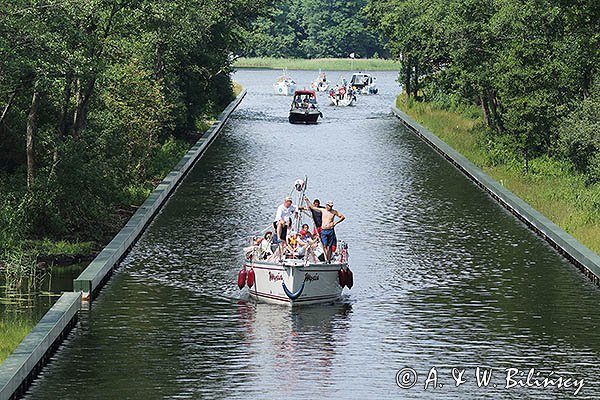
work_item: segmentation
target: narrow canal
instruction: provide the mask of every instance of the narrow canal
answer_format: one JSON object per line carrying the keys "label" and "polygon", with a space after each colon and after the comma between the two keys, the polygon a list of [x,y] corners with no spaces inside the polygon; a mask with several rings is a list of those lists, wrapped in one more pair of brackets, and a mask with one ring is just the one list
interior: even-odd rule
{"label": "narrow canal", "polygon": [[[324,118],[318,126],[292,126],[286,121],[290,98],[271,95],[277,71],[242,70],[234,77],[250,91],[220,136],[146,232],[26,396],[31,399],[280,398],[522,398],[537,399],[573,397],[576,388],[506,387],[506,368],[518,368],[526,374],[533,367],[540,381],[554,370],[553,378],[585,379],[578,398],[597,398],[600,372],[600,291],[547,245],[405,128],[390,114],[389,107],[399,90],[394,72],[377,73],[381,95],[359,98],[356,107],[335,109],[321,100]],[[239,291],[235,283],[247,235],[265,227],[296,178],[309,175],[309,196],[333,201],[348,220],[339,225],[338,236],[347,241],[356,283],[339,304],[292,309],[248,301],[246,291]],[[418,384],[409,390],[396,385],[396,372],[411,367],[418,373]],[[478,387],[475,377],[476,367],[495,368],[488,387]],[[290,71],[300,86],[308,85],[316,72]],[[436,367],[440,387],[423,389],[430,368]],[[465,369],[463,384],[456,388],[451,368]]]}

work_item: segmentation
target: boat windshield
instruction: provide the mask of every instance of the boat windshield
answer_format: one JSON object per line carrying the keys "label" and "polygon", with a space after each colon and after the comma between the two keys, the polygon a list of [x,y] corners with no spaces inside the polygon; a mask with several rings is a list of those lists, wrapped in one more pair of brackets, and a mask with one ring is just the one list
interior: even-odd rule
{"label": "boat windshield", "polygon": [[314,95],[302,94],[297,94],[294,99],[294,101],[299,102],[308,102],[312,104],[316,104],[317,102],[317,100],[315,96]]}

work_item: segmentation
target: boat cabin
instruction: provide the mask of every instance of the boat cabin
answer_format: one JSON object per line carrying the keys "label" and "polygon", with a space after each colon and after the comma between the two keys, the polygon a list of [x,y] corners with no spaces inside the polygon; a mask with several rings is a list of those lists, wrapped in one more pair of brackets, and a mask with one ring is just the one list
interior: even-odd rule
{"label": "boat cabin", "polygon": [[294,98],[292,103],[294,108],[317,108],[317,97],[315,91],[311,90],[296,90],[294,93]]}
{"label": "boat cabin", "polygon": [[352,75],[350,83],[352,87],[363,88],[361,87],[370,86],[374,84],[374,82],[375,78],[373,77],[369,74],[361,73],[356,73]]}

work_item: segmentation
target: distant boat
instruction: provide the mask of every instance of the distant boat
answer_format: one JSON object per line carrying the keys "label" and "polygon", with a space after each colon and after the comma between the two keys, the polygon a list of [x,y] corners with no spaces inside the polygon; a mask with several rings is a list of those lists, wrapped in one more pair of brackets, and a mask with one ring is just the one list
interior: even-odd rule
{"label": "distant boat", "polygon": [[294,94],[296,82],[287,74],[287,70],[283,70],[283,74],[277,78],[277,82],[273,85],[275,94],[288,96]]}
{"label": "distant boat", "polygon": [[324,92],[328,90],[330,86],[330,82],[328,81],[325,73],[320,71],[319,70],[319,75],[317,79],[315,81],[311,82],[311,89],[316,90],[314,91]]}
{"label": "distant boat", "polygon": [[323,117],[319,109],[315,91],[311,90],[299,90],[294,92],[294,98],[291,105],[289,115],[289,122],[293,124],[316,124],[319,117]]}
{"label": "distant boat", "polygon": [[377,94],[378,90],[376,86],[376,78],[367,73],[363,73],[359,72],[352,75],[350,82],[351,87],[361,94]]}
{"label": "distant boat", "polygon": [[356,96],[354,90],[349,86],[342,85],[342,86],[329,89],[328,97],[331,105],[338,106],[351,106],[356,100]]}

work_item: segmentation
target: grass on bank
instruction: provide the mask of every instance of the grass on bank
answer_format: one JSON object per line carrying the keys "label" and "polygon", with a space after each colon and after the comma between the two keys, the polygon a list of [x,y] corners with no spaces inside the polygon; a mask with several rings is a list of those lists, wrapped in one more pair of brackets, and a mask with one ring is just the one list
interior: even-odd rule
{"label": "grass on bank", "polygon": [[18,320],[12,321],[8,321],[0,320],[0,332],[3,332],[0,336],[0,363],[2,363],[33,328],[35,324],[31,322]]}
{"label": "grass on bank", "polygon": [[287,69],[308,70],[353,70],[369,71],[380,70],[399,70],[400,66],[399,62],[394,60],[378,59],[365,59],[333,58],[305,59],[285,58],[263,57],[249,58],[243,57],[236,60],[234,64],[234,68],[257,68],[278,69],[289,68]]}
{"label": "grass on bank", "polygon": [[234,96],[237,97],[243,90],[243,86],[237,82],[236,81],[232,81],[232,85],[233,91]]}
{"label": "grass on bank", "polygon": [[61,240],[55,241],[46,238],[39,240],[24,240],[24,244],[26,249],[34,254],[40,254],[49,256],[64,255],[71,256],[92,254],[95,250],[96,246],[95,242],[87,241],[82,242]]}
{"label": "grass on bank", "polygon": [[479,111],[475,108],[462,110],[455,112],[445,110],[428,103],[407,101],[403,94],[396,99],[397,107],[434,133],[441,139],[511,191],[596,253],[600,255],[600,184],[586,185],[584,176],[573,171],[568,163],[546,157],[540,157],[529,162],[530,172],[524,175],[520,161],[498,163],[495,154],[485,147],[485,126]]}

